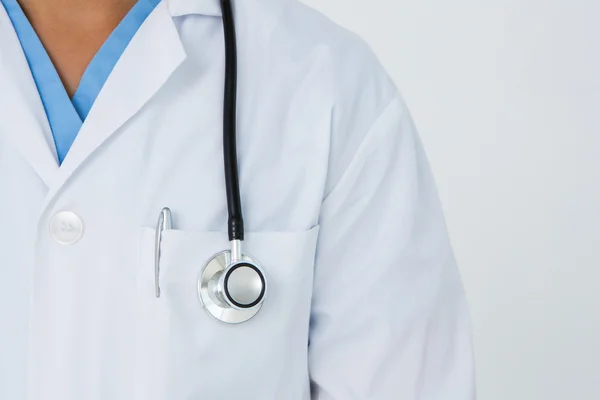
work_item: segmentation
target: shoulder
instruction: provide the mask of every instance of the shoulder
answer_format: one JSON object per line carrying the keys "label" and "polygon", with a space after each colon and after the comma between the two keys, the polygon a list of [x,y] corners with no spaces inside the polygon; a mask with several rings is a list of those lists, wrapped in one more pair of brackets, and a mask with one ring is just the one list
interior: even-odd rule
{"label": "shoulder", "polygon": [[333,77],[338,83],[338,90],[346,88],[350,85],[360,83],[361,86],[368,84],[379,87],[383,91],[394,91],[396,87],[369,44],[356,33],[339,25],[329,18],[316,10],[296,0],[276,0],[285,3],[277,29],[281,36],[299,54],[307,54],[317,48],[327,53],[327,59],[331,66]]}
{"label": "shoulder", "polygon": [[275,31],[279,41],[291,51],[294,57],[302,57],[309,58],[317,52],[323,53],[324,70],[331,85],[332,95],[331,151],[329,190],[342,175],[371,129],[378,119],[391,103],[400,96],[397,87],[369,44],[357,34],[339,25],[319,12],[295,0],[272,0],[285,2]]}
{"label": "shoulder", "polygon": [[348,93],[341,93],[352,86],[361,86],[370,85],[381,90],[383,96],[392,94],[396,89],[392,80],[367,42],[354,32],[341,26],[320,12],[297,0],[243,0],[237,3],[244,11],[244,17],[254,20],[252,34],[256,34],[256,29],[261,30],[260,39],[269,47],[272,58],[288,58],[297,63],[308,60],[322,63],[323,72],[331,74],[331,79],[335,90],[346,97]]}
{"label": "shoulder", "polygon": [[256,40],[252,49],[263,48],[263,67],[272,70],[292,69],[296,77],[295,82],[307,83],[301,76],[309,76],[318,84],[319,104],[331,111],[329,143],[329,171],[326,192],[330,190],[342,176],[378,119],[399,95],[397,87],[369,44],[356,33],[339,25],[323,14],[297,0],[241,0],[238,4],[244,8],[244,17],[250,19],[253,29],[249,31]]}

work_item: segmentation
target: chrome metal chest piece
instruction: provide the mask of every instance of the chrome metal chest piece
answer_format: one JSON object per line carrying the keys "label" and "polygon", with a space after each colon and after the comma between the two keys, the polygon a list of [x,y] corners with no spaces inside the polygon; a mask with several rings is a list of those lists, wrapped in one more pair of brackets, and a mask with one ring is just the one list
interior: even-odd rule
{"label": "chrome metal chest piece", "polygon": [[221,321],[234,324],[244,322],[255,316],[261,308],[267,293],[267,286],[264,274],[256,261],[245,253],[241,261],[232,261],[230,251],[223,251],[211,258],[200,274],[198,280],[198,291],[199,297],[204,307],[210,315]]}

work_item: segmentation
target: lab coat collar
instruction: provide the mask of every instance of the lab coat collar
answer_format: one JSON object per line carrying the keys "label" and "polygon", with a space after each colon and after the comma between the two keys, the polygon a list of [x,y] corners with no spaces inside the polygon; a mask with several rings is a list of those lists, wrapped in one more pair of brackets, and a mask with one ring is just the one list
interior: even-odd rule
{"label": "lab coat collar", "polygon": [[51,188],[46,200],[47,205],[60,189],[80,166],[102,147],[107,140],[121,131],[121,127],[137,114],[156,94],[186,58],[186,53],[167,5],[163,2],[159,4],[148,17],[119,60],[95,101],[81,129],[60,168],[58,179]]}
{"label": "lab coat collar", "polygon": [[0,133],[9,140],[46,185],[50,186],[57,176],[59,169],[54,142],[46,114],[19,40],[4,7],[0,4]]}
{"label": "lab coat collar", "polygon": [[170,12],[173,17],[191,14],[197,14],[211,16],[216,16],[220,17],[222,15],[220,3],[220,0],[164,0],[167,4]]}
{"label": "lab coat collar", "polygon": [[172,17],[186,13],[220,14],[219,0],[165,0],[155,8],[125,52],[102,89],[63,163],[59,168],[54,141],[45,111],[18,38],[4,7],[0,4],[0,93],[11,95],[0,96],[0,134],[5,135],[50,189],[47,200],[51,200],[54,195],[80,165],[139,110],[160,88],[187,56]]}

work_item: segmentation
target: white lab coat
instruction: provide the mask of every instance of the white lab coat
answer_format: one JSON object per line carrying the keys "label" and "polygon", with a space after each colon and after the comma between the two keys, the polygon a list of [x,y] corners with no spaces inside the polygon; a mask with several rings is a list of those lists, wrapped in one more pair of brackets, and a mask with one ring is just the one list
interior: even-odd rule
{"label": "white lab coat", "polygon": [[[474,396],[472,348],[467,308],[430,170],[405,103],[374,55],[362,41],[299,2],[283,0],[235,0],[239,57],[239,169],[246,230],[245,250],[260,261],[270,285],[264,308],[249,322],[233,327],[212,319],[199,303],[196,287],[197,274],[212,255],[228,248],[222,148],[222,111],[224,64],[224,41],[218,0],[169,0],[159,4],[135,36],[108,79],[64,162],[59,169],[48,122],[17,38],[4,9],[0,6],[0,205],[3,227],[0,231],[0,399],[125,400],[243,399],[248,400],[472,400]],[[161,208],[167,206],[174,212],[174,229],[164,233],[160,300],[154,296],[154,229]],[[62,210],[76,214],[83,227],[59,216]],[[58,242],[75,234],[80,240],[67,246]]]}

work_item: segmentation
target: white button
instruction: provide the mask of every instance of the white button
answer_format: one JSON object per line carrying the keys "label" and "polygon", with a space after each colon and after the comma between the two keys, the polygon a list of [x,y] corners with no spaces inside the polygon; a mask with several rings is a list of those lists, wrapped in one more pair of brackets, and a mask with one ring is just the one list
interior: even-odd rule
{"label": "white button", "polygon": [[55,214],[50,221],[50,232],[54,239],[59,243],[67,245],[68,244],[72,244],[78,241],[83,236],[83,223],[80,217],[74,213],[69,211],[62,211]]}

